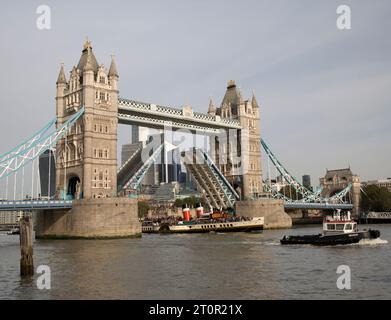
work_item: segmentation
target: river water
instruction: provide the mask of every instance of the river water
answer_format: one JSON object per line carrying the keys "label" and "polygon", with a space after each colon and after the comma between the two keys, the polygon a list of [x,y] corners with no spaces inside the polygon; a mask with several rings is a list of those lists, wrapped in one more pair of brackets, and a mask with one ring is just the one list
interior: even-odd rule
{"label": "river water", "polygon": [[[361,244],[332,247],[290,246],[280,246],[279,239],[285,234],[318,234],[320,226],[301,227],[290,230],[267,230],[262,233],[252,234],[243,233],[219,234],[167,235],[145,235],[139,239],[105,240],[72,240],[36,241],[34,245],[34,261],[36,269],[39,265],[48,265],[51,271],[51,290],[39,290],[36,285],[37,275],[30,279],[21,280],[19,274],[19,263],[20,253],[18,236],[0,235],[0,299],[391,299],[391,225],[371,226],[381,231],[381,241],[376,240]],[[348,265],[351,271],[351,290],[338,290],[336,283],[339,276],[336,272],[339,265]]]}

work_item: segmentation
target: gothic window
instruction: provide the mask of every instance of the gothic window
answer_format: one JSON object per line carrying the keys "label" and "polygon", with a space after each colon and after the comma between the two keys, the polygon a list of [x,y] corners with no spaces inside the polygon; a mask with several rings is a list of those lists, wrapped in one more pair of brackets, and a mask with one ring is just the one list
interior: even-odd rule
{"label": "gothic window", "polygon": [[106,148],[105,153],[105,158],[108,159],[108,150]]}
{"label": "gothic window", "polygon": [[104,100],[102,101],[106,100],[106,98],[105,100],[106,96],[104,92],[100,92],[100,100]]}
{"label": "gothic window", "polygon": [[103,156],[103,152],[100,148],[99,150],[99,158],[102,158]]}
{"label": "gothic window", "polygon": [[108,126],[105,126],[105,133],[108,133]]}
{"label": "gothic window", "polygon": [[96,91],[96,99],[98,99],[99,95],[98,96],[98,91]]}
{"label": "gothic window", "polygon": [[97,151],[98,150],[94,149],[94,156],[96,159],[97,155]]}
{"label": "gothic window", "polygon": [[100,76],[99,81],[100,83],[105,84],[106,82],[106,80],[104,76]]}

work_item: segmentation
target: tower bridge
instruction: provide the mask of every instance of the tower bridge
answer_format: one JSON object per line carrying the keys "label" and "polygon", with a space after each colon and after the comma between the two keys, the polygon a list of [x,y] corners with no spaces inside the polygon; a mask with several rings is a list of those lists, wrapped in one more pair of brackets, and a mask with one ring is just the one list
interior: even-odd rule
{"label": "tower bridge", "polygon": [[[165,142],[152,151],[146,160],[140,157],[141,148],[118,170],[117,163],[118,124],[135,125],[166,130],[184,130],[190,133],[208,135],[210,151],[202,150],[195,151],[202,163],[190,163],[188,156],[186,166],[196,180],[200,192],[212,207],[236,207],[237,214],[265,216],[266,228],[291,227],[291,221],[282,208],[314,208],[331,209],[352,207],[342,198],[342,193],[349,192],[349,186],[334,195],[324,198],[301,185],[282,165],[260,137],[260,108],[254,93],[251,99],[245,99],[233,80],[229,81],[225,95],[219,107],[210,101],[207,113],[196,112],[189,106],[178,108],[147,103],[119,97],[119,75],[114,56],[108,69],[97,61],[90,42],[86,40],[78,64],[72,68],[68,78],[62,64],[56,83],[56,118],[26,141],[0,157],[0,181],[7,181],[6,196],[0,203],[0,210],[37,210],[37,235],[41,237],[117,237],[138,235],[141,231],[137,216],[137,200],[123,197],[125,188],[137,189],[147,170],[165,149]],[[33,196],[39,189],[34,187],[34,164],[40,155],[50,149],[55,150],[56,171],[48,174],[55,174],[56,185],[48,188],[49,194],[55,188],[55,197],[44,200]],[[277,169],[288,183],[303,195],[300,201],[287,198],[274,189],[262,176],[261,147]],[[30,199],[18,198],[16,194],[17,175],[22,175],[22,195],[24,186],[25,169],[30,163],[33,177]],[[8,179],[14,177],[13,191],[8,192]]]}

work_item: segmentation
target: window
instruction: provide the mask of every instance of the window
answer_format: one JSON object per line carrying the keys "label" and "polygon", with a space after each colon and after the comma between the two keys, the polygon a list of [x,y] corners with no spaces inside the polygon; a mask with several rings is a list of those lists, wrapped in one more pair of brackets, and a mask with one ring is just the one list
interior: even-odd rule
{"label": "window", "polygon": [[106,100],[106,98],[105,100],[106,96],[104,92],[100,92],[100,96],[99,96],[101,101],[102,99],[103,101]]}
{"label": "window", "polygon": [[103,84],[105,84],[106,80],[104,76],[100,76],[100,78],[99,82]]}
{"label": "window", "polygon": [[328,224],[327,226],[327,230],[335,230],[335,224]]}
{"label": "window", "polygon": [[336,230],[340,231],[344,230],[344,224],[337,224],[336,226]]}
{"label": "window", "polygon": [[352,230],[352,224],[346,224],[345,226],[345,230]]}

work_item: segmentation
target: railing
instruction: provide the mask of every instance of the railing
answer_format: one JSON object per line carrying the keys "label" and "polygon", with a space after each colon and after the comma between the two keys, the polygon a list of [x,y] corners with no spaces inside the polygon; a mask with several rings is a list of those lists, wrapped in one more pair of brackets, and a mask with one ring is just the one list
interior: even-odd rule
{"label": "railing", "polygon": [[72,200],[17,200],[13,201],[0,201],[0,211],[16,211],[28,210],[51,209],[67,209],[72,207]]}
{"label": "railing", "polygon": [[[189,118],[193,119],[196,122],[207,124],[212,124],[216,126],[222,125],[223,126],[233,127],[239,129],[241,128],[239,121],[235,119],[221,118],[217,116],[214,116],[207,114],[197,112],[193,112],[192,117],[185,116],[182,109],[165,106],[150,104],[142,102],[136,101],[131,100],[123,98],[119,98],[118,102],[119,108],[124,107],[124,109],[129,108],[135,111],[148,112],[150,115],[152,111],[153,112],[171,117],[173,116],[178,119],[182,118],[185,120]],[[121,113],[120,116],[126,116]],[[201,128],[203,126],[197,126]]]}

